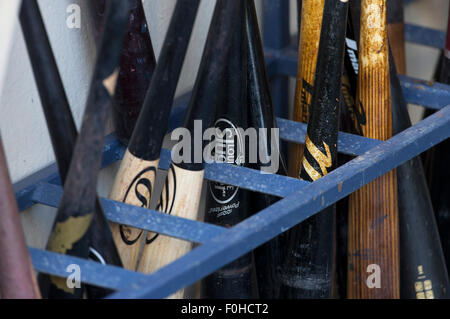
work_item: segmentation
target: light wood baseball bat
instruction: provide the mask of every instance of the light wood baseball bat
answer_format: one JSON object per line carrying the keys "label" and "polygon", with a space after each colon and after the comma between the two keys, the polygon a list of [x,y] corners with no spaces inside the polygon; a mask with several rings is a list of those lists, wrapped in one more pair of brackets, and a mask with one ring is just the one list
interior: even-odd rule
{"label": "light wood baseball bat", "polygon": [[[183,126],[190,132],[191,140],[187,143],[191,145],[190,153],[178,163],[171,163],[158,206],[158,209],[168,214],[195,220],[197,216],[200,197],[203,181],[203,147],[196,139],[202,139],[194,133],[194,122],[201,123],[203,129],[210,127],[215,116],[216,108],[223,97],[224,92],[222,82],[227,57],[231,44],[231,38],[235,25],[237,25],[239,1],[218,0],[214,12],[198,74],[191,98],[188,112]],[[144,249],[138,269],[140,271],[151,273],[187,253],[191,248],[191,243],[175,238],[154,234],[149,234],[151,239]],[[179,299],[184,294],[182,289],[170,297]]]}
{"label": "light wood baseball bat", "polygon": [[[181,0],[177,2],[163,46],[154,75],[145,99],[143,108],[140,114],[134,131],[111,190],[110,195],[112,199],[143,207],[149,207],[159,161],[160,153],[164,136],[167,130],[169,117],[177,85],[200,1],[196,0]],[[141,246],[143,239],[147,242],[151,241],[152,235],[145,239],[142,230],[119,224],[111,223],[114,239],[119,250],[125,268],[135,270]]]}
{"label": "light wood baseball bat", "polygon": [[[446,265],[430,195],[420,157],[416,157],[397,167],[400,235],[400,280],[401,286],[400,295],[402,299],[440,299],[449,297],[450,285]],[[397,73],[392,50],[390,52],[390,71],[394,134],[397,134],[411,126],[411,123],[400,83]]]}
{"label": "light wood baseball bat", "polygon": [[[350,195],[349,210],[348,258],[347,298],[399,298],[400,293],[399,254],[399,234],[397,188],[396,170],[393,170],[363,187]],[[363,135],[367,137],[386,140],[392,136],[392,115],[390,89],[388,47],[386,16],[386,0],[363,0],[361,4],[361,20],[357,100],[367,116],[367,122],[362,127]]]}

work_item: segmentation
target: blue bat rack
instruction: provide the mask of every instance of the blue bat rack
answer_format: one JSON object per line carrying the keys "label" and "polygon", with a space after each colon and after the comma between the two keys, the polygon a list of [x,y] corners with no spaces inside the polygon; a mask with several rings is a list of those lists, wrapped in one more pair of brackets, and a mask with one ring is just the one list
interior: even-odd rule
{"label": "blue bat rack", "polygon": [[[280,196],[281,200],[231,228],[226,228],[181,218],[103,198],[102,200],[107,218],[111,221],[201,244],[189,253],[151,275],[144,274],[30,247],[33,264],[37,271],[59,276],[67,277],[66,267],[71,264],[77,264],[82,268],[81,280],[86,283],[115,290],[110,298],[162,298],[197,281],[304,220],[359,188],[444,140],[450,136],[450,86],[438,83],[432,83],[400,75],[403,92],[407,102],[438,110],[436,113],[384,142],[340,132],[338,149],[340,153],[357,156],[356,158],[313,183],[282,176],[261,173],[251,169],[223,164],[207,164],[204,177],[209,180],[230,184],[250,190]],[[271,79],[272,98],[277,112],[281,138],[287,142],[304,143],[306,125],[287,120],[287,76],[295,77],[297,68],[297,46],[291,44],[289,33],[289,2],[284,0],[264,0],[264,30],[264,42],[267,68]],[[62,189],[55,163],[14,185],[17,200],[21,211],[37,204],[57,207],[62,194]],[[405,34],[407,41],[440,49],[444,49],[445,33],[406,23]],[[122,159],[125,149],[113,135],[109,135],[104,148],[103,167]],[[170,129],[177,127],[182,121],[190,94],[178,98],[170,119]],[[170,151],[163,150],[160,168],[167,171],[170,161]]]}

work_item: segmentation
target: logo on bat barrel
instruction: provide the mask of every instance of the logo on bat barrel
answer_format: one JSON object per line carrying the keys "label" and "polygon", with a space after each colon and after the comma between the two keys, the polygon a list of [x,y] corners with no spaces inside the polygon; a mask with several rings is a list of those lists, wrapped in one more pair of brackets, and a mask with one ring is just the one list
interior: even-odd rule
{"label": "logo on bat barrel", "polygon": [[315,181],[329,173],[327,169],[332,167],[333,161],[330,149],[327,143],[323,142],[323,146],[325,150],[325,154],[311,141],[308,135],[306,135],[306,139],[305,143],[307,152],[311,155],[320,167],[320,172],[310,164],[306,156],[304,157],[302,162],[303,168],[308,174],[312,181]]}
{"label": "logo on bat barrel", "polygon": [[[226,119],[221,118],[216,121],[215,126],[217,128],[216,143],[215,148],[212,155],[214,156],[216,162],[223,162],[240,166],[245,162],[245,156],[243,140],[241,133],[233,123]],[[236,195],[240,187],[214,182],[210,182],[209,185],[210,192],[215,201],[220,204],[225,204],[230,202]]]}
{"label": "logo on bat barrel", "polygon": [[[148,167],[143,170],[134,178],[126,192],[122,202],[139,202],[141,205],[141,207],[149,208],[150,202],[150,197],[152,193],[152,184],[150,178],[153,173],[153,181],[156,174],[156,167]],[[128,245],[132,245],[136,243],[144,231],[140,230],[137,230],[125,225],[120,225],[120,234],[123,241]],[[132,195],[135,200],[130,201]]]}
{"label": "logo on bat barrel", "polygon": [[[169,168],[168,173],[163,190],[162,191],[159,202],[157,206],[157,211],[163,212],[167,214],[171,214],[175,200],[176,194],[176,174],[173,166],[171,165]],[[159,235],[158,233],[148,232],[146,240],[146,244],[151,244]]]}

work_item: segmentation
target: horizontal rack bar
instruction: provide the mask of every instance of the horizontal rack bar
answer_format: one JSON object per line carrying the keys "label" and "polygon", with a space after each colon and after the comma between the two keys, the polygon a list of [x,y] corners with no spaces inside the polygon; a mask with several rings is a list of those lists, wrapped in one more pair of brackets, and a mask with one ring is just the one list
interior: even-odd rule
{"label": "horizontal rack bar", "polygon": [[[207,241],[225,229],[223,227],[166,214],[158,211],[128,204],[105,198],[101,198],[101,200],[107,219],[113,222],[130,226],[148,231],[151,231],[197,243],[203,243]],[[33,194],[32,199],[37,203],[53,207],[58,207],[63,191],[61,186],[45,183],[40,183]]]}
{"label": "horizontal rack bar", "polygon": [[115,290],[128,286],[130,282],[139,282],[144,280],[147,275],[137,272],[128,270],[117,266],[105,265],[93,261],[66,255],[59,254],[35,248],[29,247],[29,251],[32,259],[33,267],[38,271],[52,275],[63,277],[67,277],[68,273],[65,271],[69,265],[74,264],[80,266],[81,272],[81,282],[92,285]]}
{"label": "horizontal rack bar", "polygon": [[446,32],[439,30],[422,26],[412,24],[408,23],[405,23],[404,26],[405,40],[409,42],[431,47],[439,49],[444,49],[445,47]]}

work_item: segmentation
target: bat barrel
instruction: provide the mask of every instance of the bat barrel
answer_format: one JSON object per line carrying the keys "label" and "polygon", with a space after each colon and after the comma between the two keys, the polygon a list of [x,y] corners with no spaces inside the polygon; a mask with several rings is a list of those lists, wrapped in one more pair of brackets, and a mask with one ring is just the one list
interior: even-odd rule
{"label": "bat barrel", "polygon": [[[129,10],[128,3],[120,0],[110,0],[107,12],[107,19],[90,87],[81,129],[75,147],[68,173],[63,194],[47,245],[48,250],[62,254],[67,254],[83,258],[89,258],[90,231],[96,200],[96,183],[101,164],[103,142],[108,110],[111,105],[111,97],[114,93],[117,79],[117,68],[126,20]],[[83,286],[69,286],[64,278],[42,274],[41,279],[42,286],[47,290],[49,298],[82,298]]]}
{"label": "bat barrel", "polygon": [[[247,129],[247,56],[245,24],[246,14],[246,1],[242,1],[239,10],[239,20],[235,28],[223,80],[226,93],[216,113],[215,127],[221,130],[223,137],[216,140],[221,144],[216,146],[214,157],[218,160],[222,160],[233,165],[248,165],[238,159],[248,159],[248,148],[244,143],[244,138],[238,128]],[[231,299],[236,298],[251,298],[255,287],[252,280],[253,262],[253,257],[251,253],[236,260],[207,277],[203,280],[204,296],[211,298]],[[206,194],[205,217],[205,222],[211,223],[228,227],[235,225],[248,217],[248,192],[235,186],[209,181]]]}
{"label": "bat barrel", "polygon": [[[344,61],[344,52],[348,5],[346,1],[333,1],[325,0],[324,9],[314,84],[303,159],[301,167],[300,178],[313,182],[325,175],[336,167],[337,161],[337,137],[339,125],[339,116],[341,89],[341,83]],[[282,296],[290,298],[330,298],[334,296],[335,269],[335,206],[330,206],[289,231],[288,235],[289,243],[282,279],[283,284],[281,290]]]}
{"label": "bat barrel", "polygon": [[[78,135],[61,79],[45,28],[39,9],[35,1],[24,1],[20,13],[20,19],[33,71],[50,135],[62,182],[65,182],[76,141]],[[116,248],[100,202],[97,197],[94,219],[91,231],[91,247],[106,263],[121,266],[121,261]],[[94,298],[103,297],[110,291],[89,286],[89,296]]]}
{"label": "bat barrel", "polygon": [[120,60],[120,71],[112,111],[112,118],[117,136],[125,145],[128,145],[140,113],[142,109],[147,90],[151,82],[155,69],[156,61],[151,40],[148,26],[143,6],[141,0],[128,0],[132,8],[128,20],[127,31],[123,41],[123,45]]}

